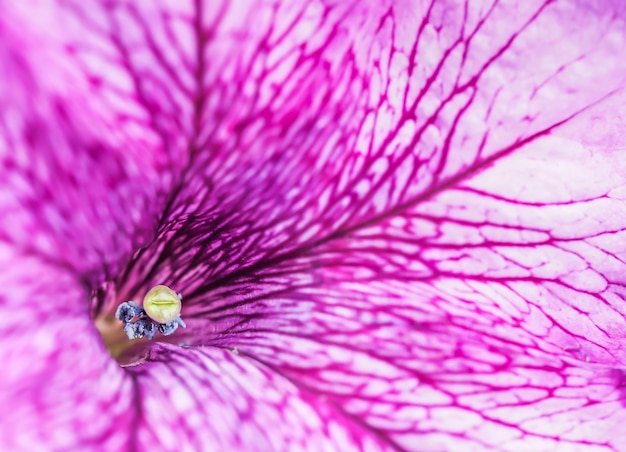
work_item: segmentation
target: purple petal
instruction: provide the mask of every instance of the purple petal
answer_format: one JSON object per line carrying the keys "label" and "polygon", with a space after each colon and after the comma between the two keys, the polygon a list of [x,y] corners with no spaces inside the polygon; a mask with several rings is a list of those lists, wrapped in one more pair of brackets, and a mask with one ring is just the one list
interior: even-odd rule
{"label": "purple petal", "polygon": [[138,423],[137,438],[141,444],[161,444],[165,449],[179,450],[187,448],[198,450],[210,445],[219,449],[252,450],[307,450],[311,448],[330,449],[337,447],[347,450],[381,450],[385,445],[339,406],[310,393],[272,370],[238,354],[237,350],[223,350],[212,348],[186,349],[165,345],[151,349],[150,363],[129,369],[141,393],[141,412],[144,419]]}
{"label": "purple petal", "polygon": [[[254,328],[236,336],[238,350],[252,356],[313,393],[320,394],[366,424],[396,448],[414,450],[498,449],[505,450],[550,450],[560,447],[564,450],[595,446],[599,449],[620,450],[625,442],[620,427],[626,419],[626,378],[622,370],[566,360],[563,351],[546,352],[542,348],[542,341],[520,327],[521,315],[511,316],[501,311],[500,297],[487,297],[468,285],[440,279],[436,285],[419,282],[407,283],[391,278],[379,278],[375,281],[341,280],[336,274],[327,276],[326,282],[285,296],[285,300],[307,299],[312,305],[305,320],[295,315],[301,303],[283,301],[283,322],[278,330]],[[338,273],[347,272],[345,267],[336,267]]]}
{"label": "purple petal", "polygon": [[0,377],[0,402],[3,412],[0,428],[0,448],[7,450],[70,450],[100,447],[104,449],[117,450],[130,443],[132,432],[124,426],[132,425],[137,416],[132,395],[134,390],[132,382],[118,364],[112,360],[96,331],[85,306],[87,295],[71,273],[52,265],[42,263],[41,259],[19,254],[4,244],[0,244],[0,282],[3,288],[0,306],[2,312],[0,357],[3,367]]}
{"label": "purple petal", "polygon": [[[105,276],[118,271],[120,266],[138,246],[150,240],[158,221],[169,174],[162,171],[166,161],[162,144],[135,100],[123,101],[101,91],[99,84],[75,62],[74,51],[64,32],[76,40],[78,31],[65,24],[60,29],[58,20],[66,18],[48,5],[40,5],[40,14],[33,15],[16,5],[3,5],[0,23],[0,59],[2,63],[3,86],[0,91],[3,113],[0,123],[0,162],[7,176],[0,180],[2,227],[0,239],[30,254],[41,256],[61,267],[68,267],[90,282],[99,282]],[[117,73],[105,72],[118,84],[128,88],[131,79],[118,69]]]}

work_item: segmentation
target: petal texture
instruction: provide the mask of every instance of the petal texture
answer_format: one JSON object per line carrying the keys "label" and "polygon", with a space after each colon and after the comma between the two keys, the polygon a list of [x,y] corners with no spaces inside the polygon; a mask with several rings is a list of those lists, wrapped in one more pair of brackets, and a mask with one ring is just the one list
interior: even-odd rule
{"label": "petal texture", "polygon": [[4,290],[0,302],[3,319],[0,330],[3,339],[0,348],[0,361],[5,363],[0,379],[0,405],[4,410],[0,427],[0,448],[7,450],[120,450],[130,443],[132,431],[128,428],[136,419],[131,382],[119,365],[111,359],[88,314],[86,293],[71,273],[31,256],[20,254],[0,243],[0,283]]}
{"label": "petal texture", "polygon": [[239,355],[237,351],[212,348],[184,348],[162,344],[151,349],[150,357],[146,365],[129,368],[140,392],[142,420],[136,433],[137,442],[142,445],[157,444],[168,450],[200,450],[210,445],[216,449],[255,450],[328,450],[338,448],[345,450],[389,450],[384,438],[373,437],[367,427],[358,422],[340,406],[301,389],[297,385],[268,368]]}
{"label": "petal texture", "polygon": [[[46,260],[73,271],[94,284],[115,272],[137,246],[151,239],[160,216],[159,205],[163,205],[163,190],[168,187],[166,174],[159,174],[165,164],[161,142],[143,118],[127,118],[129,113],[108,98],[97,94],[99,83],[72,61],[73,48],[59,36],[56,11],[42,5],[41,15],[12,10],[18,6],[5,4],[1,8],[0,38],[3,84],[0,95],[3,114],[0,120],[0,166],[4,175],[0,180],[0,221],[7,225],[0,233],[0,239],[27,254],[44,256]],[[128,101],[125,109],[133,109],[133,102]],[[106,73],[114,79],[116,74]]]}

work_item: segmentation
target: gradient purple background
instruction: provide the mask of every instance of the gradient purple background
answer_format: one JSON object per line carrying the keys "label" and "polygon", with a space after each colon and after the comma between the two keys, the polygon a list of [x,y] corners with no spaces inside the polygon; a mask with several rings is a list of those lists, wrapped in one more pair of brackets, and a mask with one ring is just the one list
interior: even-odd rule
{"label": "gradient purple background", "polygon": [[[32,0],[0,3],[0,364],[0,450],[484,450],[626,450],[626,163],[625,155],[626,8],[621,1],[456,1],[130,1]],[[122,368],[111,358],[93,321],[159,283],[183,293],[186,329],[143,350],[139,365]]]}

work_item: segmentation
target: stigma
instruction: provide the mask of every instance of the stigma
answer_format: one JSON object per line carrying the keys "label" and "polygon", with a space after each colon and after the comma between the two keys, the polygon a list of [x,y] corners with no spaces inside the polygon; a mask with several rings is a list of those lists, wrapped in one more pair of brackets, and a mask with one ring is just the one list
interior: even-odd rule
{"label": "stigma", "polygon": [[148,292],[144,298],[143,303],[143,307],[147,315],[153,320],[161,324],[165,324],[173,321],[180,315],[182,304],[182,296],[176,293],[168,287],[163,285],[157,285]]}
{"label": "stigma", "polygon": [[124,323],[124,331],[130,340],[142,338],[153,339],[157,331],[166,336],[172,334],[180,326],[185,329],[186,325],[180,315],[182,307],[182,295],[163,285],[156,285],[145,295],[142,306],[131,300],[120,304],[116,311],[115,317]]}

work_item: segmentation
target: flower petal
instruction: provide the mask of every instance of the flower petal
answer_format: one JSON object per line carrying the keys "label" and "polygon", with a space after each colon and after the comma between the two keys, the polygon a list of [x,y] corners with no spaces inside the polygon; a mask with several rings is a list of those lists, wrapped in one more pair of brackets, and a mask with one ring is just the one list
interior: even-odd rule
{"label": "flower petal", "polygon": [[246,357],[238,355],[237,350],[222,350],[214,348],[185,348],[169,345],[157,345],[151,349],[149,361],[145,365],[128,368],[140,392],[140,411],[142,418],[135,433],[138,443],[143,445],[158,444],[166,450],[199,450],[210,446],[222,450],[325,450],[337,448],[344,450],[383,450],[387,448],[384,440],[371,435],[362,425],[338,406],[307,392],[267,367],[259,366]]}
{"label": "flower petal", "polygon": [[131,440],[131,430],[119,426],[131,425],[135,416],[133,412],[132,383],[118,364],[111,359],[88,314],[86,302],[87,295],[72,273],[34,257],[21,254],[0,243],[0,285],[3,289],[0,304],[3,319],[0,323],[0,362],[4,363],[0,378],[0,404],[3,410],[3,419],[0,423],[0,447],[4,450],[72,450],[98,447],[102,450],[121,450]]}
{"label": "flower petal", "polygon": [[[283,89],[290,87],[289,96],[271,98],[271,116],[253,116],[263,127],[247,122],[224,142],[207,141],[216,152],[204,173],[190,173],[187,185],[171,209],[171,221],[153,247],[138,257],[132,279],[146,285],[169,279],[185,292],[187,314],[210,321],[196,323],[197,340],[208,343],[207,331],[216,336],[280,317],[280,307],[271,315],[264,300],[281,294],[295,284],[313,285],[317,277],[302,270],[349,262],[371,276],[392,273],[404,279],[460,278],[478,292],[505,291],[508,305],[527,301],[557,325],[544,335],[545,348],[573,351],[580,360],[618,364],[624,362],[624,309],[618,295],[623,210],[619,192],[624,180],[620,159],[600,150],[589,152],[564,124],[585,124],[582,112],[623,87],[624,59],[609,56],[623,53],[623,10],[610,2],[573,8],[553,2],[527,2],[467,8],[454,2],[435,2],[411,14],[400,1],[391,8],[332,9],[326,16],[312,7],[295,18],[275,46],[262,46],[255,58],[294,51],[298,58],[285,60]],[[274,72],[247,78],[238,94],[249,89],[260,97]],[[324,107],[305,109],[289,101],[299,96],[304,103],[315,84]],[[209,28],[213,33],[244,27],[235,18]],[[264,22],[242,41],[244,49],[271,27]],[[308,36],[318,47],[301,47],[303,31],[317,21]],[[238,98],[239,111],[229,110],[228,115],[248,114],[246,98]],[[284,116],[297,113],[299,118],[281,133]],[[589,314],[588,322],[573,322],[575,309]],[[530,315],[526,329],[537,328],[542,319]],[[275,10],[279,18],[291,11],[291,3]],[[239,148],[245,149],[235,164],[230,155]],[[333,72],[324,68],[336,61],[345,62]],[[503,17],[514,17],[507,27],[499,27]],[[591,342],[580,339],[592,332]],[[571,307],[574,294],[579,305]]]}
{"label": "flower petal", "polygon": [[[574,363],[557,353],[542,351],[541,339],[519,327],[519,323],[531,322],[522,315],[512,316],[501,311],[500,297],[482,295],[464,283],[441,279],[433,283],[399,281],[390,276],[370,281],[340,280],[336,275],[327,276],[327,282],[286,295],[283,308],[286,317],[300,307],[293,300],[305,298],[312,304],[308,316],[294,316],[277,331],[252,328],[239,336],[238,350],[254,357],[304,388],[343,408],[400,450],[466,450],[470,449],[531,450],[622,450],[626,441],[621,427],[626,420],[626,377],[621,369],[612,369],[597,365]],[[289,301],[295,307],[290,313]]]}
{"label": "flower petal", "polygon": [[[162,144],[138,109],[138,102],[132,99],[123,104],[100,93],[100,83],[72,61],[73,50],[55,21],[58,17],[43,4],[41,14],[19,11],[25,4],[3,4],[0,8],[0,57],[3,80],[0,97],[3,113],[0,123],[0,165],[6,177],[0,179],[0,219],[5,226],[0,233],[0,240],[14,245],[28,254],[45,256],[49,261],[74,270],[89,282],[98,282],[116,272],[134,249],[152,239],[164,200],[164,189],[170,189],[170,175],[161,171],[165,162]],[[106,74],[121,85],[129,82],[117,70]]]}

